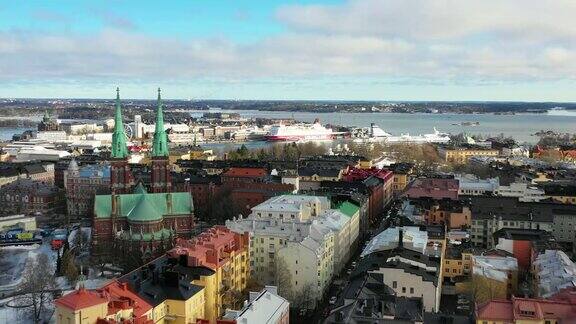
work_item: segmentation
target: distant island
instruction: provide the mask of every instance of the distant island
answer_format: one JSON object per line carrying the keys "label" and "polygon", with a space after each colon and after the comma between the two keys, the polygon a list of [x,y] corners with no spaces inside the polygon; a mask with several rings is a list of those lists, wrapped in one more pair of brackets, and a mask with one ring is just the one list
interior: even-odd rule
{"label": "distant island", "polygon": [[[440,102],[436,101],[424,102],[349,101],[282,101],[260,100],[166,100],[165,105],[167,110],[182,112],[181,117],[186,117],[185,110],[207,110],[211,109],[275,111],[327,113],[340,112],[371,113],[386,112],[390,113],[471,114],[488,114],[509,115],[521,113],[545,113],[550,110],[555,109],[576,110],[576,103],[532,102]],[[0,99],[0,115],[6,118],[12,116],[40,116],[48,109],[60,118],[67,119],[96,119],[105,116],[112,116],[113,100],[95,99]],[[145,117],[154,110],[155,100],[125,100],[124,104],[126,115],[141,114]]]}

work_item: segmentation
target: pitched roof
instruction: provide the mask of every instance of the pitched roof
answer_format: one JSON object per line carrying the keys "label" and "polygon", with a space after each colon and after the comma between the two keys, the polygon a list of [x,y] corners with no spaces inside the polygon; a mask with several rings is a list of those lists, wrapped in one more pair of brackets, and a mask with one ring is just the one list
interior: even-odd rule
{"label": "pitched roof", "polygon": [[513,321],[514,319],[512,302],[508,300],[494,300],[489,302],[482,304],[477,307],[476,314],[476,318],[479,319],[509,321]]}
{"label": "pitched roof", "polygon": [[[152,221],[161,219],[166,215],[187,215],[192,213],[194,209],[191,195],[187,192],[167,193],[148,193],[139,189],[137,193],[117,195],[120,211],[120,217],[126,217],[132,221]],[[113,195],[95,195],[94,213],[96,218],[109,218],[112,214],[112,203]]]}
{"label": "pitched roof", "polygon": [[343,201],[338,207],[339,210],[344,214],[349,217],[352,217],[358,212],[359,208],[358,206],[350,202],[346,201]]}
{"label": "pitched roof", "polygon": [[129,308],[132,308],[135,316],[139,318],[152,309],[152,306],[134,292],[129,289],[127,284],[118,282],[117,279],[100,289],[105,293],[109,300],[108,309],[108,313],[113,314],[122,309],[126,309],[121,305],[127,300],[131,301]]}
{"label": "pitched roof", "polygon": [[60,306],[68,308],[72,310],[77,310],[102,304],[109,302],[100,293],[80,288],[56,300],[55,303]]}

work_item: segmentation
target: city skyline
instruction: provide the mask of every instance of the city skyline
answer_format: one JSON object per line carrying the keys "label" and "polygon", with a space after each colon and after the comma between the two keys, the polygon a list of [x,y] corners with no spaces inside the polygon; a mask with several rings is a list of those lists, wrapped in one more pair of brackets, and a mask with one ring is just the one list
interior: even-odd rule
{"label": "city skyline", "polygon": [[116,85],[120,87],[125,98],[153,99],[158,85],[166,90],[166,99],[321,100],[462,101],[576,101],[576,26],[571,22],[576,9],[574,1],[492,1],[358,0],[242,1],[231,3],[224,1],[177,1],[163,6],[151,1],[87,1],[70,3],[63,1],[0,2],[0,98],[110,98]]}

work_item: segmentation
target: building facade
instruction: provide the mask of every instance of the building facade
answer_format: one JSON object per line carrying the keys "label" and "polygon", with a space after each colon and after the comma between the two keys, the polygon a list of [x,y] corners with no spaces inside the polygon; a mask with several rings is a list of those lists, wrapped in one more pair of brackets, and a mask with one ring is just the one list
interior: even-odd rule
{"label": "building facade", "polygon": [[255,323],[270,324],[289,324],[289,301],[278,295],[277,288],[273,286],[265,286],[263,290],[259,292],[250,292],[248,300],[240,310],[227,310],[222,319],[217,321],[217,324]]}
{"label": "building facade", "polygon": [[73,218],[90,218],[94,209],[94,199],[95,195],[109,193],[110,191],[110,164],[92,165],[86,165],[79,167],[76,161],[72,159],[65,173],[65,182],[67,209],[67,214]]}
{"label": "building facade", "polygon": [[[184,260],[187,267],[206,267],[214,272],[214,282],[210,284],[211,289],[207,290],[206,302],[209,307],[204,316],[213,323],[216,319],[223,315],[226,308],[234,308],[240,301],[236,299],[247,286],[250,277],[249,256],[249,239],[248,234],[235,233],[222,226],[216,226],[189,240],[178,240],[177,247],[168,252],[169,256]],[[205,287],[205,280],[200,279],[194,282]]]}

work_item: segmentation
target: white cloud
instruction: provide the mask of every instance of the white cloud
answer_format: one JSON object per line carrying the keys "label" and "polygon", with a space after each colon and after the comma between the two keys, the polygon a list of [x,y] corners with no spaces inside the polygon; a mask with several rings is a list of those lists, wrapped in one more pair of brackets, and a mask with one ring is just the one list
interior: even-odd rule
{"label": "white cloud", "polygon": [[[286,25],[286,31],[252,43],[236,43],[230,39],[175,39],[145,35],[134,29],[110,26],[94,35],[68,33],[54,34],[20,31],[0,32],[0,81],[44,79],[101,79],[184,80],[194,78],[232,79],[341,77],[408,78],[431,81],[447,80],[451,82],[522,81],[563,80],[576,78],[576,0],[350,0],[342,4],[326,6],[310,5],[286,6],[279,9],[277,15],[279,22]],[[124,27],[131,24],[116,21]]]}

